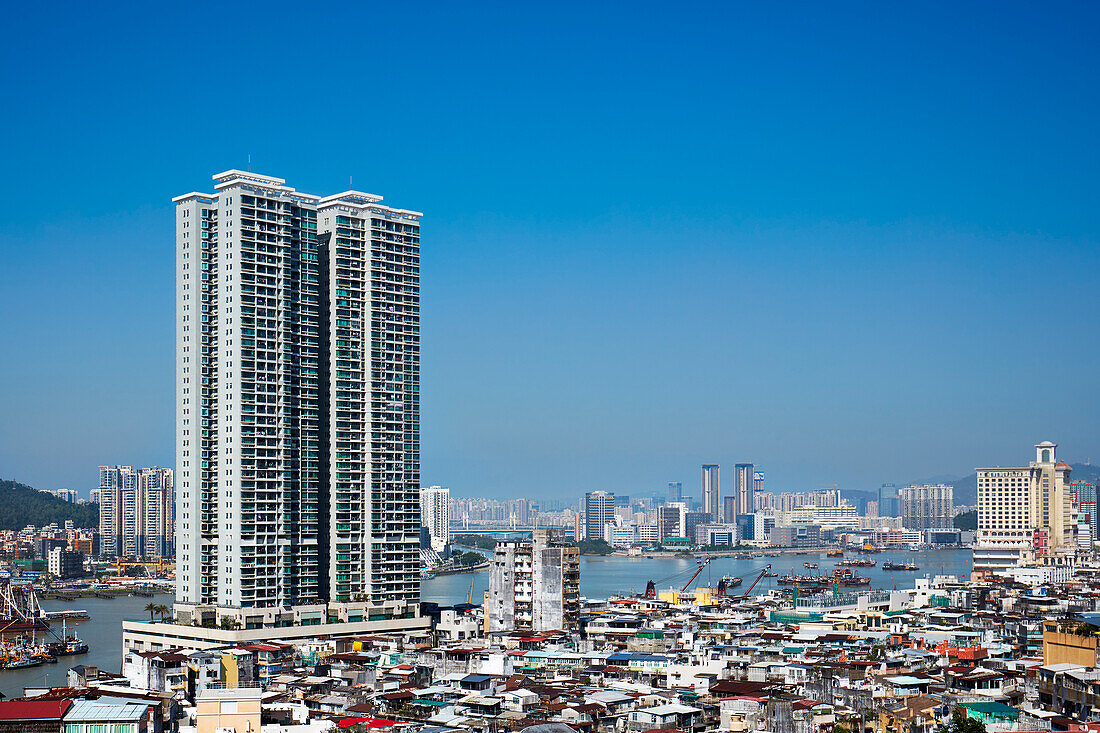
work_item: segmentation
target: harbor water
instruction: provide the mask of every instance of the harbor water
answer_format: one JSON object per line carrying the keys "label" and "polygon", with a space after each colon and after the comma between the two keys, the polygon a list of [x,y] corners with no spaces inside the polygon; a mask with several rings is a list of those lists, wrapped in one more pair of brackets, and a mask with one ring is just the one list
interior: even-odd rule
{"label": "harbor water", "polygon": [[[40,605],[47,611],[74,609],[86,610],[91,618],[83,621],[66,620],[68,633],[77,635],[89,645],[89,653],[59,658],[58,663],[11,670],[0,670],[0,693],[8,698],[22,694],[25,687],[60,686],[67,685],[67,672],[70,667],[78,665],[95,666],[117,674],[121,669],[121,621],[132,619],[149,619],[149,614],[142,609],[150,603],[172,606],[172,595],[158,594],[153,597],[123,596],[112,599],[103,599],[95,597],[79,598],[73,601],[43,600]],[[62,631],[61,621],[52,621],[50,629],[60,635]]]}
{"label": "harbor water", "polygon": [[[581,559],[580,588],[582,596],[589,599],[605,599],[614,594],[644,593],[648,580],[655,581],[658,591],[681,588],[698,566],[695,558],[682,556],[632,557],[583,555]],[[913,587],[914,579],[942,575],[970,576],[972,554],[970,549],[960,549],[888,550],[868,555],[846,554],[843,559],[867,559],[876,561],[876,566],[851,568],[854,574],[870,578],[870,585],[863,588],[884,589]],[[692,586],[715,586],[720,578],[725,575],[741,577],[744,584],[730,592],[743,594],[766,564],[780,577],[788,573],[800,575],[831,575],[842,558],[830,558],[822,551],[805,554],[782,554],[778,557],[754,557],[740,560],[726,557],[714,558],[701,573]],[[469,592],[474,603],[480,604],[488,583],[488,572],[482,571],[477,573],[439,576],[423,581],[421,600],[447,605],[464,602]],[[919,566],[918,571],[886,571],[881,567],[886,561]],[[754,590],[754,594],[781,587],[777,578],[763,578]],[[818,564],[817,570],[804,568],[806,562]],[[845,588],[852,592],[860,588]]]}
{"label": "harbor water", "polygon": [[[90,620],[68,623],[69,628],[90,645],[88,654],[61,658],[58,663],[13,670],[0,670],[0,693],[9,698],[22,694],[25,687],[66,685],[68,667],[78,665],[95,666],[113,673],[121,671],[121,621],[128,619],[149,619],[144,607],[149,603],[171,605],[173,598],[166,594],[151,598],[124,596],[109,600],[92,597],[68,601],[43,601],[42,605],[45,610],[82,609],[89,611]],[[658,590],[679,589],[699,566],[693,557],[659,557],[581,556],[581,594],[588,599],[605,599],[614,594],[643,593],[649,580],[655,581]],[[870,578],[870,588],[911,588],[915,579],[940,575],[968,576],[971,566],[971,552],[967,549],[936,549],[918,551],[896,550],[870,555],[847,554],[845,559],[864,558],[875,560],[875,568],[851,568],[858,575]],[[831,575],[839,558],[830,558],[823,551],[806,554],[759,557],[739,560],[727,557],[713,559],[691,586],[714,586],[723,575],[742,577],[744,583],[732,593],[746,592],[758,572],[769,564],[776,574]],[[465,602],[469,593],[474,603],[481,604],[488,581],[488,571],[439,576],[423,581],[421,600],[447,605]],[[886,571],[881,568],[885,561],[919,566],[919,571]],[[779,587],[778,578],[763,578],[752,593],[760,593]],[[817,569],[804,568],[806,562],[819,564]],[[56,621],[52,627],[60,634],[62,625]]]}

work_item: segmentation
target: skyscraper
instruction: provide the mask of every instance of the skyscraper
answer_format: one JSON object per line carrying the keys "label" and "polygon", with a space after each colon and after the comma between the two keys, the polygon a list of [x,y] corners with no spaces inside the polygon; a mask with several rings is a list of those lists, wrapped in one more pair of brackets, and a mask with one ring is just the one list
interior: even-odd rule
{"label": "skyscraper", "polygon": [[677,502],[682,501],[683,495],[682,482],[668,482],[668,502]]}
{"label": "skyscraper", "polygon": [[214,177],[216,194],[190,193],[176,198],[177,280],[177,468],[179,475],[177,602],[235,608],[264,608],[332,601],[419,601],[419,213],[381,205],[379,196],[351,191],[323,198],[294,191],[281,179],[231,169]]}
{"label": "skyscraper", "polygon": [[895,484],[891,483],[883,483],[879,489],[878,508],[879,516],[886,517],[893,517],[899,515],[898,495],[898,490]]}
{"label": "skyscraper", "polygon": [[704,464],[702,468],[702,512],[711,515],[714,519],[718,518],[720,507],[720,466],[715,464]]}
{"label": "skyscraper", "polygon": [[1068,489],[1070,466],[1056,460],[1056,444],[1048,441],[1036,445],[1036,460],[1025,467],[976,468],[979,515],[977,539],[973,553],[974,569],[1000,568],[1047,556],[1064,556],[1076,552],[1075,525],[1071,513],[1070,493]]}
{"label": "skyscraper", "polygon": [[586,537],[589,541],[602,538],[604,525],[614,521],[615,494],[604,491],[586,492],[585,499],[585,519]]}
{"label": "skyscraper", "polygon": [[431,548],[437,552],[442,552],[449,543],[450,507],[450,500],[449,489],[437,486],[422,488],[420,494],[420,508],[422,525],[427,528],[431,539]]}
{"label": "skyscraper", "polygon": [[737,508],[737,514],[750,514],[754,512],[755,476],[754,464],[749,463],[740,463],[735,465],[735,493]]}

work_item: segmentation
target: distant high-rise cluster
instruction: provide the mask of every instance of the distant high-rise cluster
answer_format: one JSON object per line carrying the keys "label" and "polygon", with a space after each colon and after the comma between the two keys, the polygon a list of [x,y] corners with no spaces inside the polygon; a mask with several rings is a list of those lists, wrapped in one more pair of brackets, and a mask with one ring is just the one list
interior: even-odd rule
{"label": "distant high-rise cluster", "polygon": [[99,466],[99,527],[102,554],[109,557],[171,558],[175,556],[175,498],[173,469],[153,467],[135,470],[132,466]]}

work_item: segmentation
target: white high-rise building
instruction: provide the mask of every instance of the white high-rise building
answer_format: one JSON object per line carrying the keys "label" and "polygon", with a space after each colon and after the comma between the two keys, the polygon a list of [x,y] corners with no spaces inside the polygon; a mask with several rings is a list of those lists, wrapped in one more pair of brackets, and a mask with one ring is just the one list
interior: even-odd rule
{"label": "white high-rise building", "polygon": [[178,513],[177,603],[226,608],[269,608],[327,602],[414,604],[419,600],[419,213],[382,205],[378,196],[351,190],[325,198],[296,191],[280,179],[232,169],[213,177],[215,193],[190,193],[176,198],[177,294],[177,429]]}
{"label": "white high-rise building", "polygon": [[449,543],[450,531],[450,499],[449,488],[434,486],[429,488],[422,488],[420,494],[421,519],[422,525],[428,529],[432,549],[437,552],[442,552]]}
{"label": "white high-rise building", "polygon": [[978,530],[972,557],[975,569],[999,569],[1033,561],[1056,562],[1074,554],[1076,550],[1075,527],[1068,488],[1070,467],[1056,459],[1056,444],[1047,441],[1036,445],[1036,460],[1023,467],[977,468]]}

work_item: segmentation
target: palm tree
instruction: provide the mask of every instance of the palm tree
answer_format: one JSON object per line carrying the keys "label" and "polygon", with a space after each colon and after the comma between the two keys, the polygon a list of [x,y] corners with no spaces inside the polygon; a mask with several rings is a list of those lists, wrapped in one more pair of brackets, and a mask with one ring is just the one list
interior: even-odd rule
{"label": "palm tree", "polygon": [[164,621],[165,617],[171,610],[167,605],[157,605],[156,608],[157,613],[160,615],[162,623]]}
{"label": "palm tree", "polygon": [[149,612],[150,616],[150,622],[154,621],[153,620],[153,614],[158,611],[160,607],[156,604],[151,602],[146,604],[144,608],[145,611]]}

